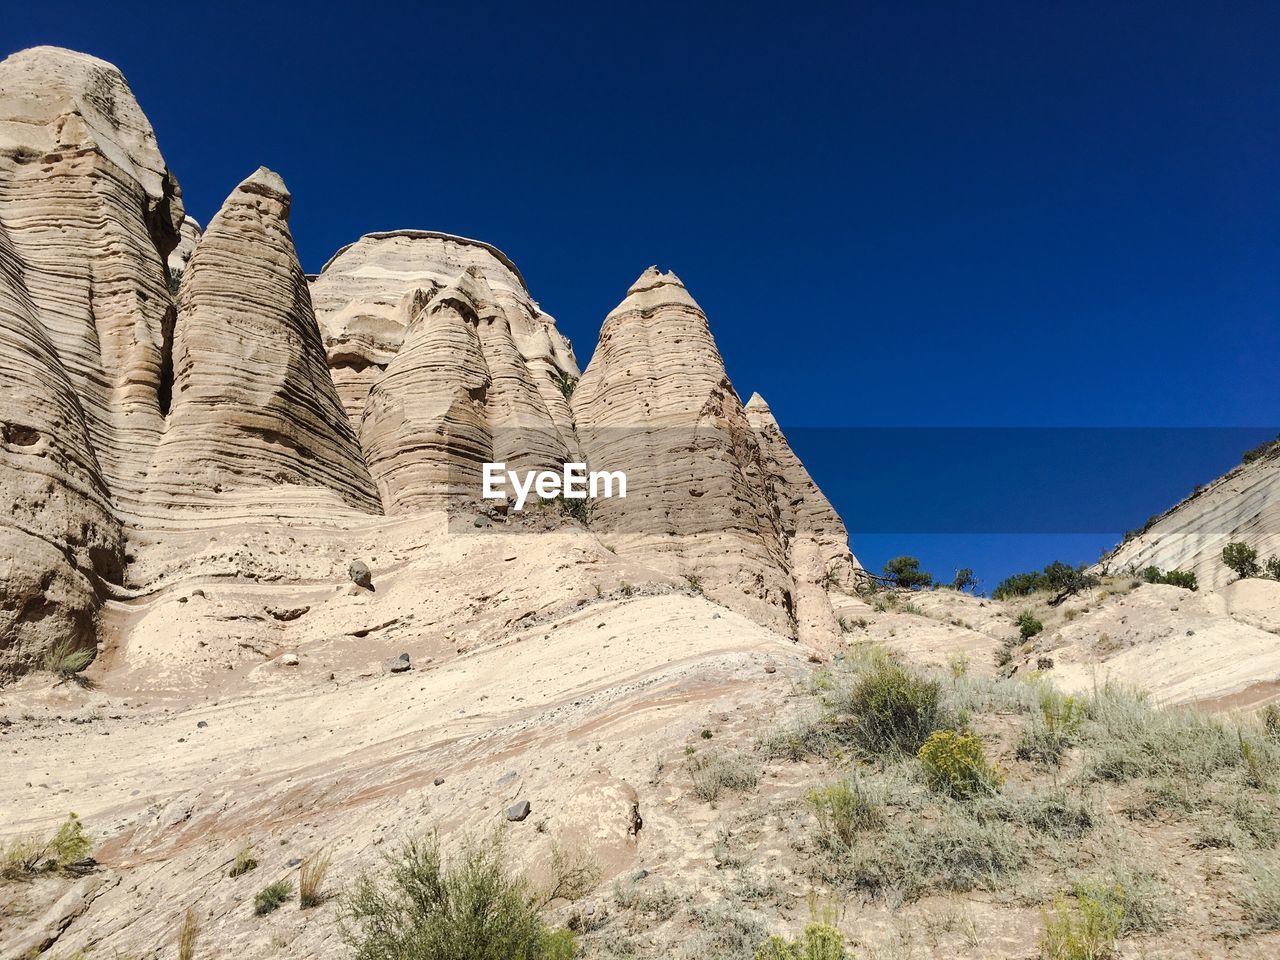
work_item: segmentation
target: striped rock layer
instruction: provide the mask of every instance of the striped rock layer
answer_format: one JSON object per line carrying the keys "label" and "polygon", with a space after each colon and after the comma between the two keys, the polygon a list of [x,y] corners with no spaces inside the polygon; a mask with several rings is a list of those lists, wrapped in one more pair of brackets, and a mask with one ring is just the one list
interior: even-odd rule
{"label": "striped rock layer", "polygon": [[36,48],[0,61],[0,490],[12,507],[0,522],[0,682],[45,663],[51,651],[92,647],[103,600],[183,574],[183,549],[215,553],[218,524],[362,529],[392,515],[475,506],[483,462],[500,461],[519,471],[578,461],[628,474],[628,498],[595,502],[590,530],[699,584],[726,603],[782,630],[821,640],[834,623],[822,585],[832,564],[851,563],[843,528],[760,402],[745,410],[729,380],[701,309],[674,275],[647,271],[606,319],[590,369],[581,377],[571,346],[531,296],[515,264],[489,244],[425,230],[371,234],[339,251],[316,278],[304,276],[289,228],[290,196],[280,177],[263,167],[236,187],[204,231],[183,210],[180,189],[158,150],[154,132],[118,70],[95,58],[55,48]]}

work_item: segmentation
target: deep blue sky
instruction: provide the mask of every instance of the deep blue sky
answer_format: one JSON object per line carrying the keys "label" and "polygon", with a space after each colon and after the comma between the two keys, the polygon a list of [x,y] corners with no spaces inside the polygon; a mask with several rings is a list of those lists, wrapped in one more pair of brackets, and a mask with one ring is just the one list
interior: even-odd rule
{"label": "deep blue sky", "polygon": [[[1280,418],[1275,360],[1280,352],[1280,7],[1273,4],[1140,3],[570,4],[74,4],[14,3],[4,13],[3,52],[47,42],[93,52],[122,68],[151,119],[193,214],[205,223],[235,184],[261,163],[280,171],[294,192],[293,230],[306,268],[315,271],[336,248],[371,230],[421,226],[483,238],[507,251],[586,361],[603,317],[649,263],[676,270],[706,310],[738,391],[761,390],[784,426],[1255,426],[1260,439]],[[911,548],[937,570],[972,564],[990,580],[1028,562],[1093,559],[1118,530],[1056,538],[1042,530],[1019,537],[911,537]],[[864,561],[877,567],[897,544],[848,472],[905,470],[905,465],[840,457],[818,434],[813,469],[846,518]],[[1131,526],[1236,459],[1216,442],[1140,461],[1114,476],[1117,487],[1152,495]],[[1030,482],[1014,465],[962,491],[992,511]],[[903,479],[956,492],[942,461],[933,477]]]}

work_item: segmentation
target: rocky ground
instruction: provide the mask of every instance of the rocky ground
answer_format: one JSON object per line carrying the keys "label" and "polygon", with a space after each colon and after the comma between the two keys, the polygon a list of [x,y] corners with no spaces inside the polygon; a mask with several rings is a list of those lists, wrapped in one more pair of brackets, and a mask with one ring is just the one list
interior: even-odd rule
{"label": "rocky ground", "polygon": [[[1272,779],[1251,788],[1237,764],[1182,774],[1170,758],[1117,780],[1091,774],[1128,736],[1098,707],[1055,765],[1017,755],[1052,683],[1094,699],[1106,683],[1144,683],[1162,703],[1195,705],[1197,716],[1226,716],[1243,695],[1255,707],[1275,672],[1265,654],[1241,664],[1231,651],[1269,636],[1280,583],[1244,582],[1220,596],[1118,579],[1054,609],[1042,597],[1011,605],[944,590],[862,597],[833,590],[846,630],[843,650],[823,658],[699,595],[687,582],[623,561],[584,531],[525,535],[486,529],[468,537],[434,538],[423,520],[378,530],[382,550],[369,553],[374,590],[354,586],[343,571],[302,586],[215,572],[238,552],[208,557],[209,575],[109,605],[120,636],[86,673],[86,686],[37,673],[0,693],[4,835],[49,834],[73,810],[93,837],[96,864],[81,874],[59,870],[0,885],[3,957],[169,955],[188,908],[200,917],[200,957],[346,956],[336,922],[351,881],[409,835],[438,830],[446,846],[502,829],[512,858],[544,884],[556,849],[592,867],[589,884],[546,906],[552,920],[575,923],[586,956],[750,957],[768,933],[804,927],[814,909],[835,910],[855,956],[1029,957],[1036,954],[1046,911],[1078,881],[1122,879],[1151,914],[1119,942],[1123,957],[1270,957],[1280,944],[1241,905],[1253,869],[1274,861],[1276,803]],[[1006,774],[1000,800],[973,806],[939,796],[922,781],[916,760],[868,756],[841,737],[839,696],[874,662],[881,649],[938,678]],[[825,842],[808,793],[854,775],[879,796],[885,825],[846,850]],[[319,852],[333,857],[320,906],[254,915],[253,895]],[[1191,640],[1222,652],[1220,669],[1210,657],[1199,681],[1141,668]],[[1046,629],[1023,648],[1012,619],[1027,605],[1042,613]],[[236,878],[227,873],[247,845],[259,866]],[[300,554],[321,569],[326,555],[316,547]],[[388,672],[403,651],[411,669]]]}

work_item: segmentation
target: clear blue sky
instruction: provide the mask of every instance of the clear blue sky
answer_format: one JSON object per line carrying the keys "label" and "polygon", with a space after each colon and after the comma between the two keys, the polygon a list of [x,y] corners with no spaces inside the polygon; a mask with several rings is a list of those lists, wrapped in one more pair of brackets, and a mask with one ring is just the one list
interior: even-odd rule
{"label": "clear blue sky", "polygon": [[[510,254],[586,361],[604,315],[651,262],[677,271],[706,310],[738,391],[764,393],[784,427],[961,426],[1255,427],[1260,440],[1280,421],[1276,358],[1280,355],[1280,7],[1273,4],[1140,3],[562,4],[254,4],[46,3],[10,4],[2,30],[4,52],[44,42],[85,50],[118,64],[150,116],[194,216],[206,222],[232,187],[261,163],[280,171],[294,194],[293,230],[307,270],[365,231],[414,226],[485,238]],[[855,551],[876,567],[903,542],[937,571],[971,564],[989,581],[1025,563],[1093,559],[1116,534],[1232,464],[1220,439],[1133,462],[1113,482],[1149,504],[1123,526],[993,537],[915,529],[898,541],[846,471],[873,471],[929,495],[929,483],[997,515],[1010,492],[1033,482],[1014,463],[976,482],[951,478],[943,461],[922,479],[911,464],[839,457],[828,433],[797,443],[856,535]]]}

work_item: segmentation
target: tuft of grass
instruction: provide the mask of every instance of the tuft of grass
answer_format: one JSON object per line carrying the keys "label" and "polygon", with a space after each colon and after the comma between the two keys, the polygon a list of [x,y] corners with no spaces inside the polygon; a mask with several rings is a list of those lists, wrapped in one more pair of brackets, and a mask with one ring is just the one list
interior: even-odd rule
{"label": "tuft of grass", "polygon": [[754,765],[746,758],[738,754],[713,751],[688,756],[687,765],[692,780],[694,793],[699,799],[710,803],[716,801],[725,790],[745,790],[755,788],[759,779],[759,774]]}
{"label": "tuft of grass", "polygon": [[235,878],[241,876],[255,869],[258,865],[252,845],[246,841],[238,851],[234,861],[228,872],[228,877]]}
{"label": "tuft of grass", "polygon": [[81,683],[85,680],[78,675],[93,661],[95,654],[95,649],[79,647],[69,638],[62,638],[46,652],[42,662],[43,669],[59,677],[59,683],[67,681]]}
{"label": "tuft of grass", "polygon": [[860,832],[877,828],[884,822],[879,801],[856,779],[850,779],[810,790],[806,798],[817,819],[824,845],[830,848],[849,848]]}
{"label": "tuft of grass", "polygon": [[754,955],[754,960],[845,960],[848,956],[845,946],[845,939],[838,929],[826,923],[813,922],[807,926],[802,936],[789,941],[779,936],[772,936],[761,945]]}
{"label": "tuft of grass", "polygon": [[1105,960],[1113,955],[1115,942],[1118,938],[1124,909],[1123,904],[1124,892],[1119,887],[1099,885],[1078,885],[1074,892],[1074,902],[1059,895],[1051,910],[1043,910],[1044,926],[1040,946],[1041,960]]}
{"label": "tuft of grass", "polygon": [[299,867],[299,908],[306,909],[319,905],[324,901],[323,884],[331,863],[331,855],[324,852],[318,852],[307,857]]}
{"label": "tuft of grass", "polygon": [[525,877],[510,870],[500,838],[468,843],[450,863],[445,861],[435,836],[408,841],[388,858],[388,871],[382,878],[362,873],[344,902],[341,926],[342,936],[353,949],[353,960],[383,960],[387,958],[449,958],[453,960],[567,960],[576,954],[576,945],[570,932],[550,929],[542,921]]}
{"label": "tuft of grass", "polygon": [[186,912],[179,933],[177,942],[178,948],[178,960],[194,960],[196,944],[200,933],[200,925],[198,917],[194,909],[190,907]]}
{"label": "tuft of grass", "polygon": [[575,848],[569,848],[558,842],[552,844],[546,885],[538,897],[539,906],[545,906],[558,899],[579,900],[593,889],[600,879],[600,868],[592,855]]}
{"label": "tuft of grass", "polygon": [[267,885],[254,896],[254,909],[255,915],[261,916],[271,913],[282,905],[292,894],[292,883],[286,880],[280,880]]}
{"label": "tuft of grass", "polygon": [[36,836],[21,837],[8,841],[0,850],[0,879],[12,881],[28,878],[43,870],[68,868],[89,856],[93,848],[93,843],[76,814],[72,811],[51,838],[42,841]]}
{"label": "tuft of grass", "polygon": [[959,808],[929,829],[915,824],[891,827],[860,837],[850,852],[829,864],[826,879],[835,885],[851,888],[890,903],[906,903],[935,892],[966,892],[977,889],[994,890],[1008,883],[1028,858],[1023,844],[1006,823],[980,821]]}
{"label": "tuft of grass", "polygon": [[1246,882],[1237,895],[1246,917],[1255,930],[1260,932],[1280,930],[1280,863],[1274,858],[1263,859],[1255,857],[1245,862]]}

